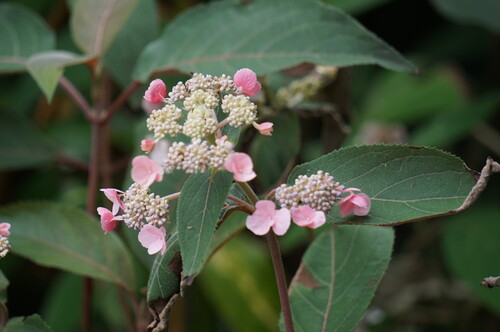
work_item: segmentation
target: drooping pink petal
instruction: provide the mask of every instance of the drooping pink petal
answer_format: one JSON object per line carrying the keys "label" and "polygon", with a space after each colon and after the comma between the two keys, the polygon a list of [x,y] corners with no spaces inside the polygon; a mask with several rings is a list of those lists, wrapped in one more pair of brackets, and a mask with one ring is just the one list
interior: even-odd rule
{"label": "drooping pink petal", "polygon": [[252,96],[258,93],[261,88],[261,84],[257,80],[256,73],[251,70],[247,68],[244,68],[237,71],[234,76],[233,80],[236,86],[241,89],[242,93],[248,96]]}
{"label": "drooping pink petal", "polygon": [[234,174],[234,179],[239,182],[247,182],[255,178],[257,176],[253,170],[253,163],[250,156],[244,153],[237,152],[232,154],[227,157],[225,161],[224,166],[228,171]]}
{"label": "drooping pink petal", "polygon": [[166,94],[166,86],[164,82],[160,79],[154,79],[150,84],[144,95],[144,99],[153,104],[156,104],[160,102],[165,98]]}
{"label": "drooping pink petal", "polygon": [[274,223],[272,227],[275,234],[281,236],[285,234],[289,228],[291,222],[290,219],[290,212],[289,210],[285,208],[281,208],[281,209],[276,211],[274,218]]}
{"label": "drooping pink petal", "polygon": [[253,122],[253,126],[263,135],[269,136],[273,135],[271,134],[273,130],[273,123],[269,122],[266,122],[259,124],[255,122]]}
{"label": "drooping pink petal", "polygon": [[147,153],[149,153],[152,151],[156,144],[155,142],[151,140],[144,139],[142,140],[141,141],[141,150]]}
{"label": "drooping pink petal", "polygon": [[324,212],[315,210],[306,205],[296,208],[292,209],[291,215],[294,222],[299,226],[304,227],[308,227],[313,229],[317,228],[321,226],[325,223],[326,219]]}
{"label": "drooping pink petal", "polygon": [[253,214],[247,217],[246,224],[247,228],[255,234],[258,235],[264,235],[268,233],[271,227],[276,235],[284,235],[290,226],[290,213],[288,209],[284,208],[276,210],[274,202],[267,200],[257,201],[256,206],[255,204],[256,209]]}
{"label": "drooping pink petal", "polygon": [[132,167],[131,176],[134,182],[138,183],[145,187],[149,187],[154,181],[158,182],[162,181],[164,172],[163,168],[156,162],[146,156],[136,156],[132,161]]}
{"label": "drooping pink petal", "polygon": [[101,218],[101,228],[105,231],[105,235],[106,234],[111,231],[116,227],[116,222],[123,219],[121,216],[116,216],[109,210],[103,207],[99,207],[98,206],[97,211]]}
{"label": "drooping pink petal", "polygon": [[148,249],[148,254],[152,255],[160,251],[162,255],[166,252],[167,245],[166,244],[166,231],[164,227],[157,228],[151,225],[147,224],[143,226],[138,235],[138,238],[142,246]]}
{"label": "drooping pink petal", "polygon": [[125,206],[122,200],[121,199],[120,194],[123,194],[123,192],[119,190],[111,188],[104,188],[100,190],[103,191],[106,197],[113,203],[112,210],[112,211],[115,216],[118,212],[120,207],[124,211],[125,210]]}
{"label": "drooping pink petal", "polygon": [[10,223],[4,222],[2,223],[0,223],[0,236],[2,236],[6,237],[10,235],[10,234],[9,230],[11,226]]}
{"label": "drooping pink petal", "polygon": [[348,196],[343,198],[340,202],[340,213],[342,217],[347,215],[353,213],[358,216],[363,216],[367,215],[371,207],[371,202],[369,196],[363,193],[358,194],[352,194]]}

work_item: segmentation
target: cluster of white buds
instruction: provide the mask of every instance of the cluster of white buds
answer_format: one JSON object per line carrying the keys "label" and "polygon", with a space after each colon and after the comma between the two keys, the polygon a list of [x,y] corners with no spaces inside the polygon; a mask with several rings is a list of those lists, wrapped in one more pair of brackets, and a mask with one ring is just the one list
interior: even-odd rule
{"label": "cluster of white buds", "polygon": [[148,188],[145,188],[139,184],[133,183],[123,195],[123,201],[125,208],[122,216],[125,223],[128,227],[136,229],[142,228],[145,224],[149,224],[158,227],[163,225],[169,222],[168,217],[168,200],[164,197],[150,193]]}
{"label": "cluster of white buds", "polygon": [[275,196],[282,208],[287,208],[289,209],[298,207],[300,205],[307,205],[311,208],[317,211],[321,211],[328,213],[331,209],[341,198],[344,188],[339,182],[335,182],[334,177],[329,174],[319,170],[316,174],[309,176],[301,175],[295,180],[295,184],[292,186],[288,186],[284,184],[277,188]]}
{"label": "cluster of white buds", "polygon": [[167,135],[174,137],[181,133],[183,129],[182,125],[178,123],[182,116],[182,112],[179,108],[174,105],[167,105],[160,109],[153,111],[150,116],[147,120],[147,126],[148,130],[153,131],[156,143]]}
{"label": "cluster of white buds", "polygon": [[228,141],[226,136],[223,136],[215,141],[215,145],[209,145],[209,143],[200,139],[193,139],[190,145],[188,145],[182,142],[174,142],[170,148],[167,155],[165,167],[168,173],[175,169],[181,169],[188,173],[204,172],[210,167],[219,170],[223,169],[225,159],[234,152],[232,143]]}
{"label": "cluster of white buds", "polygon": [[257,108],[255,104],[251,102],[249,96],[239,95],[226,95],[223,100],[221,107],[224,113],[229,113],[227,120],[229,124],[234,127],[239,127],[246,124],[247,125],[251,124],[255,121],[257,113]]}
{"label": "cluster of white buds", "polygon": [[6,256],[11,246],[10,245],[8,237],[10,234],[9,230],[11,226],[9,223],[3,222],[4,223],[0,223],[0,258],[2,258]]}

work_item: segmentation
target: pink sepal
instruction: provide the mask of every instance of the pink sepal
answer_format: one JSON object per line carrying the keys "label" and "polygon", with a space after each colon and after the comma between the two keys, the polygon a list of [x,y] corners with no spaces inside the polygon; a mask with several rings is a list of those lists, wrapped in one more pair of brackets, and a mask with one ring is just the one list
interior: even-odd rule
{"label": "pink sepal", "polygon": [[104,188],[100,190],[103,191],[105,195],[113,204],[112,208],[112,212],[115,216],[118,212],[120,207],[123,211],[125,210],[125,206],[122,200],[121,199],[120,194],[123,194],[123,192],[119,190],[111,188]]}
{"label": "pink sepal", "polygon": [[228,171],[234,174],[234,179],[239,182],[247,182],[255,178],[257,176],[253,170],[253,163],[250,156],[244,153],[238,152],[232,154],[227,157],[225,161],[224,166]]}
{"label": "pink sepal", "polygon": [[158,182],[162,181],[164,172],[163,168],[158,163],[146,156],[136,156],[132,161],[132,167],[131,176],[133,181],[145,187],[149,187],[154,181]]}
{"label": "pink sepal", "polygon": [[154,79],[150,84],[144,95],[144,99],[153,104],[156,104],[160,102],[165,98],[166,94],[166,86],[164,82],[160,79]]}
{"label": "pink sepal", "polygon": [[6,237],[10,235],[10,234],[9,230],[11,226],[10,223],[4,222],[2,223],[0,223],[0,236],[2,236]]}
{"label": "pink sepal", "polygon": [[273,123],[269,122],[266,122],[259,124],[255,122],[253,122],[253,126],[260,132],[260,134],[267,136],[271,136],[273,134],[271,134],[273,130]]}
{"label": "pink sepal", "polygon": [[142,140],[141,141],[141,150],[147,153],[149,153],[152,151],[156,144],[155,142],[151,140],[144,139]]}
{"label": "pink sepal", "polygon": [[148,249],[148,254],[152,255],[159,252],[163,255],[166,251],[167,247],[166,240],[166,231],[164,227],[157,228],[151,225],[147,224],[143,226],[138,235],[138,238],[142,246]]}
{"label": "pink sepal", "polygon": [[371,202],[369,196],[363,193],[357,194],[351,194],[348,196],[341,199],[340,204],[340,213],[342,217],[346,216],[352,213],[358,216],[363,216],[367,215],[369,211],[371,206]]}
{"label": "pink sepal", "polygon": [[267,200],[261,200],[255,204],[256,209],[253,214],[247,217],[246,223],[246,227],[256,235],[264,235],[268,233],[271,228],[276,235],[284,235],[290,226],[290,212],[288,209],[284,208],[276,210],[274,202]]}
{"label": "pink sepal", "polygon": [[247,68],[244,68],[237,71],[234,76],[233,80],[236,86],[241,89],[242,93],[248,96],[252,96],[258,93],[261,88],[261,84],[257,80],[256,73],[251,70]]}
{"label": "pink sepal", "polygon": [[103,207],[99,207],[98,206],[97,211],[101,218],[101,226],[105,233],[106,234],[111,231],[115,229],[116,225],[116,222],[120,220],[124,220],[122,216],[116,216],[109,210]]}
{"label": "pink sepal", "polygon": [[301,206],[297,208],[292,209],[291,213],[292,219],[298,226],[311,228],[315,229],[321,226],[325,223],[326,219],[325,215],[323,211],[317,211],[309,207],[310,206],[304,205],[306,206]]}

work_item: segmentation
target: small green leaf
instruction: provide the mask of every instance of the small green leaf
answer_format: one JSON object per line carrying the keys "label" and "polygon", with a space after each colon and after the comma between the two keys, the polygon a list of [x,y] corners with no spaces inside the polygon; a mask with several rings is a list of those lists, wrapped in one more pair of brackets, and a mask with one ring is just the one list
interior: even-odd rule
{"label": "small green leaf", "polygon": [[0,169],[20,169],[33,167],[52,162],[55,156],[55,148],[36,128],[23,118],[4,113],[0,114]]}
{"label": "small green leaf", "polygon": [[80,210],[74,208],[47,202],[39,202],[37,203],[21,203],[8,206],[0,209],[0,218],[11,223],[11,233],[10,240],[12,252],[31,260],[38,264],[45,266],[59,268],[66,271],[114,283],[130,291],[134,288],[134,273],[129,253],[118,236],[113,233],[105,235],[101,229],[98,221]]}
{"label": "small green leaf", "polygon": [[59,80],[63,73],[64,67],[84,63],[90,58],[86,56],[82,56],[66,51],[48,51],[46,52],[38,53],[32,56],[27,60],[26,65],[28,70],[44,93],[48,101],[50,102]]}
{"label": "small green leaf", "polygon": [[142,53],[134,72],[134,78],[144,82],[155,72],[176,69],[186,72],[200,72],[220,75],[224,73],[232,75],[237,70],[244,67],[249,67],[259,74],[277,71],[304,62],[309,62],[327,65],[346,66],[365,64],[377,64],[388,69],[407,72],[415,72],[415,67],[391,47],[363,27],[354,19],[330,6],[318,2],[305,0],[279,0],[273,1],[258,0],[243,4],[237,4],[232,1],[220,1],[197,7],[182,14],[166,28],[162,36],[157,40],[149,44]]}
{"label": "small green leaf", "polygon": [[497,259],[500,255],[500,243],[498,239],[500,232],[500,212],[497,205],[479,205],[463,213],[447,218],[443,232],[443,249],[445,261],[450,270],[455,276],[464,281],[467,287],[479,300],[496,313],[500,315],[500,298],[498,289],[488,289],[479,285],[483,278],[500,276],[500,266]]}
{"label": "small green leaf", "polygon": [[178,203],[177,214],[177,227],[183,264],[183,273],[184,277],[188,277],[196,275],[202,268],[210,252],[210,246],[221,210],[232,182],[233,177],[231,173],[225,171],[214,173],[207,172],[198,174],[194,174],[189,177],[182,188]]}
{"label": "small green leaf", "polygon": [[267,188],[279,181],[281,175],[287,168],[295,155],[298,154],[300,147],[300,135],[299,120],[295,113],[289,112],[284,112],[272,119],[265,119],[272,121],[275,125],[273,128],[272,136],[265,136],[258,134],[252,142],[250,149],[250,153],[255,166],[255,170],[258,175],[257,179],[264,188]]}
{"label": "small green leaf", "polygon": [[110,45],[137,5],[139,0],[78,0],[72,7],[72,13],[70,22],[72,35],[75,42],[84,52],[90,55],[99,55],[104,52]]}
{"label": "small green leaf", "polygon": [[12,318],[8,321],[7,325],[3,331],[4,332],[52,332],[51,328],[48,326],[38,314],[34,314],[26,317],[16,317]]}
{"label": "small green leaf", "polygon": [[12,3],[0,3],[0,73],[11,72],[17,72],[26,70],[25,63],[30,56],[40,52],[49,50],[55,48],[55,35],[45,23],[41,17],[22,6]]}
{"label": "small green leaf", "polygon": [[353,226],[338,226],[331,228],[320,235],[307,250],[290,287],[290,299],[295,331],[300,332],[336,332],[353,331],[363,316],[389,263],[394,239],[394,232],[392,228]]}
{"label": "small green leaf", "polygon": [[380,225],[394,225],[428,218],[451,213],[463,203],[475,183],[473,172],[469,170],[459,158],[437,149],[418,147],[390,145],[374,145],[342,148],[310,162],[297,166],[292,172],[288,180],[288,184],[293,184],[295,178],[302,174],[311,175],[320,170],[327,172],[334,176],[336,181],[345,186],[359,188],[371,198],[371,209],[368,215],[364,217],[340,217],[338,210],[335,206],[328,216],[329,222]]}
{"label": "small green leaf", "polygon": [[500,32],[500,20],[498,19],[500,15],[500,2],[493,0],[476,0],[472,1],[468,0],[434,0],[430,2],[433,3],[437,10],[447,17],[455,21],[462,23],[479,25],[493,32]]}

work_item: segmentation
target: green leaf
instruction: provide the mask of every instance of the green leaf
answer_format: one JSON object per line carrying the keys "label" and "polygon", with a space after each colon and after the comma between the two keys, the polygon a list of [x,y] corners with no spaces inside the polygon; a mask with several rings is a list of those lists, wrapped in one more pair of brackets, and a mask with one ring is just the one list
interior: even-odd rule
{"label": "green leaf", "polygon": [[374,8],[385,4],[394,0],[322,0],[322,1],[330,4],[352,15],[360,14]]}
{"label": "green leaf", "polygon": [[150,277],[148,283],[148,290],[147,299],[151,306],[155,306],[156,303],[162,303],[163,307],[171,298],[171,297],[180,292],[181,266],[181,262],[178,233],[174,233],[167,241],[168,248],[164,255],[157,255],[152,267]]}
{"label": "green leaf", "polygon": [[7,302],[7,287],[9,286],[9,282],[1,270],[0,271],[0,301],[3,302]]}
{"label": "green leaf", "polygon": [[0,169],[20,169],[33,167],[52,162],[55,156],[55,150],[52,144],[33,126],[23,118],[4,113],[0,115]]}
{"label": "green leaf", "polygon": [[49,332],[53,331],[49,327],[38,314],[34,314],[26,317],[17,317],[11,318],[7,324],[3,332]]}
{"label": "green leaf", "polygon": [[90,55],[99,55],[104,52],[110,45],[137,5],[139,0],[78,0],[72,7],[72,12],[70,24],[73,38],[76,44],[86,53]]}
{"label": "green leaf", "polygon": [[104,65],[110,72],[113,77],[120,85],[125,86],[129,84],[132,78],[132,72],[136,62],[141,52],[148,43],[157,38],[160,30],[158,13],[154,0],[141,0],[127,21],[119,31],[116,37],[103,58]]}
{"label": "green leaf", "polygon": [[341,217],[335,206],[328,216],[328,221],[338,223],[349,223],[379,225],[395,225],[451,213],[463,203],[475,183],[474,172],[470,171],[459,158],[445,152],[430,148],[392,145],[373,145],[344,148],[330,153],[313,161],[297,166],[292,172],[288,180],[291,185],[300,174],[313,175],[320,169],[334,176],[336,181],[345,186],[359,188],[371,198],[371,209],[368,215],[364,217],[357,217],[353,216]]}
{"label": "green leaf", "polygon": [[462,138],[471,132],[476,127],[493,115],[496,108],[500,102],[500,96],[496,93],[483,96],[475,100],[464,105],[457,106],[442,112],[434,118],[415,130],[410,141],[413,145],[424,145],[441,147],[454,142]]}
{"label": "green leaf", "polygon": [[498,19],[500,15],[500,2],[493,0],[477,0],[473,1],[467,0],[434,0],[431,1],[439,12],[450,19],[461,23],[478,25],[497,33],[500,32],[500,20]]}
{"label": "green leaf", "polygon": [[13,72],[18,72],[26,70],[25,63],[30,56],[40,52],[55,48],[55,35],[45,23],[41,17],[22,6],[11,3],[0,3],[0,73]]}
{"label": "green leaf", "polygon": [[189,177],[182,188],[178,203],[177,214],[177,227],[183,264],[183,274],[186,278],[196,275],[202,268],[209,254],[210,244],[212,240],[219,216],[221,210],[232,182],[233,177],[231,173],[225,171],[214,173],[207,172],[198,174],[194,174]]}
{"label": "green leaf", "polygon": [[284,112],[272,119],[265,119],[272,121],[275,125],[273,128],[272,136],[265,136],[258,134],[254,139],[250,148],[250,153],[255,166],[255,170],[258,175],[257,179],[264,188],[267,188],[278,182],[282,173],[286,170],[295,155],[298,154],[300,147],[300,135],[299,120],[295,113],[289,112]]}
{"label": "green leaf", "polygon": [[279,305],[273,269],[269,256],[268,251],[252,238],[237,237],[229,242],[216,253],[210,260],[199,277],[198,281],[211,304],[234,331],[243,332],[272,332],[276,331],[276,325],[279,315]]}
{"label": "green leaf", "polygon": [[290,287],[290,299],[295,331],[300,332],[316,332],[353,331],[363,316],[387,267],[390,260],[394,238],[394,232],[392,228],[387,228],[355,226],[338,226],[331,228],[320,235],[307,250]]}
{"label": "green leaf", "polygon": [[445,261],[450,270],[455,276],[464,281],[467,288],[483,303],[491,310],[500,315],[500,300],[498,289],[490,289],[480,286],[480,283],[484,278],[492,276],[500,276],[500,267],[498,263],[498,258],[500,254],[500,243],[497,238],[500,233],[500,212],[497,205],[479,205],[463,213],[447,218],[443,234],[443,249]]}
{"label": "green leaf", "polygon": [[66,271],[114,283],[129,291],[134,287],[134,273],[129,253],[118,236],[113,233],[105,235],[101,229],[98,221],[80,210],[73,208],[48,202],[40,202],[36,203],[23,203],[11,205],[0,209],[0,219],[9,220],[12,226],[10,240],[12,252],[31,260],[38,264],[45,266],[59,268]]}
{"label": "green leaf", "polygon": [[182,14],[166,28],[162,36],[157,40],[149,44],[142,53],[134,72],[134,77],[140,81],[146,81],[153,72],[177,69],[186,72],[199,72],[219,75],[223,73],[230,74],[243,67],[249,67],[259,74],[277,71],[304,62],[310,62],[327,65],[344,66],[364,64],[377,64],[388,69],[407,72],[415,72],[415,67],[391,47],[363,27],[354,19],[332,7],[318,2],[305,0],[279,0],[273,1],[258,0],[242,5],[237,4],[232,1],[221,1],[197,7]]}
{"label": "green leaf", "polygon": [[38,53],[32,56],[27,60],[26,65],[28,70],[44,93],[48,101],[50,102],[59,80],[63,73],[64,67],[79,64],[86,62],[90,58],[87,56],[82,56],[66,51],[48,51],[46,52]]}

